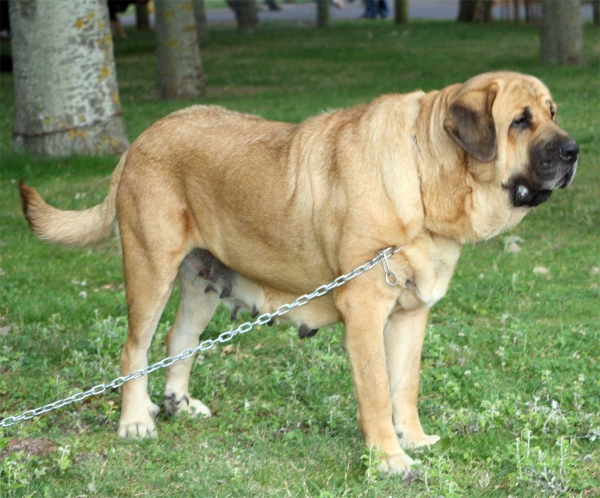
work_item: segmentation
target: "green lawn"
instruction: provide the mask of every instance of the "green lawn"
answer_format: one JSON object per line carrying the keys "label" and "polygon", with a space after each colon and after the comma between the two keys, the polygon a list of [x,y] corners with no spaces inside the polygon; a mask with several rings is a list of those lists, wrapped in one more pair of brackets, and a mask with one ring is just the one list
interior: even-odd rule
{"label": "green lawn", "polygon": [[[369,457],[357,425],[351,377],[339,325],[321,331],[315,338],[299,342],[296,329],[283,325],[252,332],[236,339],[231,350],[207,352],[196,360],[190,387],[217,415],[209,420],[170,419],[160,414],[157,440],[137,442],[117,439],[119,392],[111,392],[0,432],[0,451],[17,438],[46,438],[57,445],[42,455],[4,451],[0,471],[0,496],[199,496],[320,496],[598,496],[600,473],[599,195],[600,191],[600,36],[597,28],[585,26],[586,68],[541,67],[536,28],[503,24],[471,26],[448,23],[421,23],[399,28],[390,23],[354,23],[321,30],[290,24],[265,25],[254,34],[243,36],[232,29],[215,29],[202,55],[208,86],[206,102],[281,120],[298,121],[323,110],[357,104],[384,93],[439,88],[487,70],[508,69],[531,73],[543,79],[553,92],[562,124],[581,145],[580,170],[571,189],[554,193],[551,200],[533,211],[510,235],[520,236],[521,253],[505,251],[506,235],[465,249],[447,297],[433,309],[424,351],[420,411],[426,431],[447,437],[430,451],[409,451],[421,463],[403,479],[384,479],[367,471]],[[22,176],[53,204],[79,210],[103,199],[116,157],[37,160],[10,152],[13,88],[10,74],[0,77],[1,226],[0,231],[0,413],[7,415],[50,402],[118,375],[120,352],[126,333],[126,312],[119,251],[115,240],[97,249],[70,249],[45,245],[30,233],[21,212],[15,183]],[[118,75],[129,136],[132,140],[153,121],[192,102],[157,101],[153,34],[132,32],[126,40],[115,40]],[[164,315],[151,350],[152,362],[164,356],[164,337],[176,311],[176,294]],[[226,310],[219,310],[204,336],[213,337],[229,326]],[[150,376],[151,397],[160,402],[164,385],[162,373]]]}

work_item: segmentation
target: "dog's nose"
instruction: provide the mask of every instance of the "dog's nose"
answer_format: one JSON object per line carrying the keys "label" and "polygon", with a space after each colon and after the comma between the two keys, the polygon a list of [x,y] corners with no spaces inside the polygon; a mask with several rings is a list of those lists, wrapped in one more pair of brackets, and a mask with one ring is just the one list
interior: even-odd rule
{"label": "dog's nose", "polygon": [[579,151],[579,146],[575,141],[571,141],[561,146],[559,152],[561,159],[567,162],[572,162],[577,158]]}

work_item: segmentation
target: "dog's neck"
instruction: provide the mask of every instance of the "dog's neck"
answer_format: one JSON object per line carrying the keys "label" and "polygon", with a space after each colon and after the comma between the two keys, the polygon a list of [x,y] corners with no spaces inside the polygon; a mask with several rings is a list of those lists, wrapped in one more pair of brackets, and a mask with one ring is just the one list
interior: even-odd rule
{"label": "dog's neck", "polygon": [[[424,221],[425,229],[433,233],[453,239],[460,243],[473,242],[490,238],[513,226],[507,217],[507,213],[491,210],[487,206],[498,206],[505,202],[506,193],[490,182],[480,178],[476,171],[494,168],[493,164],[476,163],[451,137],[444,128],[444,118],[452,100],[462,85],[454,85],[441,91],[433,91],[422,96],[419,116],[415,125],[415,143],[414,152],[421,182],[421,195],[425,217]],[[492,196],[499,196],[496,202],[489,203]]]}

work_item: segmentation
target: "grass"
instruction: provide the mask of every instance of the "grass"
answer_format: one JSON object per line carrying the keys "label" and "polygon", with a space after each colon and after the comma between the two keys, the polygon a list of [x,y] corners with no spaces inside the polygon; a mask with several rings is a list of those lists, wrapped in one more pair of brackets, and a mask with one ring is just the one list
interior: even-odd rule
{"label": "grass", "polygon": [[[0,466],[0,496],[450,496],[596,496],[600,485],[600,376],[598,209],[600,147],[599,30],[585,26],[586,67],[548,67],[539,65],[537,29],[503,24],[470,26],[447,23],[417,23],[401,28],[389,23],[340,24],[323,31],[292,24],[267,25],[246,37],[232,29],[216,29],[202,55],[208,83],[207,102],[295,123],[324,109],[353,105],[383,93],[438,88],[487,70],[510,69],[539,75],[552,89],[563,125],[581,145],[580,169],[573,186],[533,211],[510,236],[520,236],[521,253],[506,252],[507,235],[465,249],[447,296],[432,312],[423,358],[420,412],[426,431],[446,437],[429,451],[408,452],[421,463],[403,479],[385,479],[372,472],[374,456],[365,448],[357,423],[351,378],[340,326],[328,327],[311,340],[299,342],[296,330],[283,324],[237,338],[233,348],[205,353],[197,359],[190,387],[217,415],[208,420],[158,418],[158,440],[136,442],[117,439],[119,392],[111,392],[0,432],[0,451],[17,438],[32,438],[49,449],[42,455],[5,451]],[[51,202],[63,208],[81,209],[102,200],[116,159],[108,157],[37,160],[10,152],[13,89],[10,74],[0,77],[1,226],[0,231],[0,407],[4,416],[41,405],[118,376],[120,350],[126,334],[125,303],[119,252],[115,241],[96,249],[69,249],[44,245],[30,233],[21,214],[15,181],[23,176]],[[192,102],[157,101],[153,35],[132,31],[127,40],[116,40],[116,56],[121,94],[130,140],[157,119]],[[164,337],[176,312],[176,294],[165,312],[150,353],[152,362],[164,356]],[[229,326],[226,311],[219,310],[203,337],[214,337]],[[161,373],[150,376],[151,397],[160,401],[164,384]]]}

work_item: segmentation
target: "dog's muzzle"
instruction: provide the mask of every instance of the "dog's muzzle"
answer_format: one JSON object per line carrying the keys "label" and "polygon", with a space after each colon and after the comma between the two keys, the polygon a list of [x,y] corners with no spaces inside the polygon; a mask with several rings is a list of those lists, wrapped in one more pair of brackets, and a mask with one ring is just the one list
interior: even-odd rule
{"label": "dog's muzzle", "polygon": [[569,137],[563,137],[546,145],[534,147],[531,151],[532,167],[529,175],[521,175],[514,178],[504,187],[510,192],[512,202],[515,207],[534,207],[548,200],[553,190],[567,187],[572,183],[577,169],[579,152],[579,145]]}

